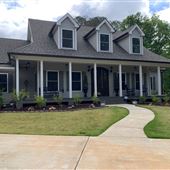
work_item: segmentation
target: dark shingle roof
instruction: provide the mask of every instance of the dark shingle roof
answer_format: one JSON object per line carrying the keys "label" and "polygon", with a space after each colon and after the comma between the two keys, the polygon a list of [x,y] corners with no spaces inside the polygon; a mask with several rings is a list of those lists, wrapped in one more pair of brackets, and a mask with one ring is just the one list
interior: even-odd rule
{"label": "dark shingle roof", "polygon": [[50,21],[32,20],[33,19],[29,20],[34,41],[28,45],[16,49],[10,52],[17,54],[34,55],[48,56],[55,57],[60,56],[58,57],[77,58],[98,59],[105,59],[118,60],[137,61],[141,61],[162,62],[166,62],[170,63],[170,60],[169,60],[154,53],[153,53],[145,48],[144,49],[144,54],[142,55],[135,55],[129,54],[114,42],[113,43],[113,53],[108,53],[96,52],[96,50],[90,45],[88,41],[84,40],[84,36],[94,28],[87,26],[82,26],[78,29],[77,34],[77,42],[78,40],[77,46],[77,50],[70,50],[58,49],[56,44],[51,36],[49,36],[49,33],[53,27],[55,23],[55,22]]}
{"label": "dark shingle roof", "polygon": [[24,46],[24,45],[28,44],[28,42],[24,40],[9,39],[5,38],[0,38],[0,63],[7,63],[9,62],[9,58],[7,52],[14,49],[18,47]]}

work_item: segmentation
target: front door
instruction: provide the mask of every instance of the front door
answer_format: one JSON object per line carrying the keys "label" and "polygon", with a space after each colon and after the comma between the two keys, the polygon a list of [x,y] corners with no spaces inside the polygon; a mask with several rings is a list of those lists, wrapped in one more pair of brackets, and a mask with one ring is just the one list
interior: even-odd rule
{"label": "front door", "polygon": [[[109,96],[109,73],[107,69],[102,67],[97,67],[97,90],[98,96]],[[92,85],[91,88],[92,86],[91,92],[92,90],[92,97],[94,94],[94,69],[92,69],[91,74],[91,81]]]}

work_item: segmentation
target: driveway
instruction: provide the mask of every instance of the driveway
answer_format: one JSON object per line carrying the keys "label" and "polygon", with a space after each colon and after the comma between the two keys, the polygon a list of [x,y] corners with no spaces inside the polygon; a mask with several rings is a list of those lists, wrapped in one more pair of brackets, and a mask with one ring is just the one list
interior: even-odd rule
{"label": "driveway", "polygon": [[17,135],[0,135],[0,169],[170,169],[170,140],[148,139],[143,132],[143,126],[155,117],[152,112],[146,109],[145,109],[131,105],[118,105],[120,106],[128,108],[130,112],[128,116],[112,126],[99,137],[71,137],[49,136]]}

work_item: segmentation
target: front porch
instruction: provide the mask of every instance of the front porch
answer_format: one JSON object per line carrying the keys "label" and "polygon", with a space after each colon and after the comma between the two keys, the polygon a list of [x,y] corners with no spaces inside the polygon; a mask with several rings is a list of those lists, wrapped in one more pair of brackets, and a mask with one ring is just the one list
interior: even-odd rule
{"label": "front porch", "polygon": [[163,88],[163,80],[162,82],[163,72],[164,68],[158,65],[149,66],[148,64],[141,64],[137,65],[132,62],[123,63],[117,62],[111,62],[109,63],[105,62],[101,63],[83,62],[71,62],[55,61],[37,60],[39,61],[31,60],[26,60],[16,59],[16,93],[19,94],[20,89],[24,89],[29,92],[30,99],[33,99],[35,95],[40,96],[46,98],[51,98],[55,95],[61,96],[65,99],[70,99],[76,96],[87,98],[91,98],[92,96],[105,97],[120,97],[127,96],[132,97],[147,96],[156,95],[161,96],[163,93],[162,86]]}

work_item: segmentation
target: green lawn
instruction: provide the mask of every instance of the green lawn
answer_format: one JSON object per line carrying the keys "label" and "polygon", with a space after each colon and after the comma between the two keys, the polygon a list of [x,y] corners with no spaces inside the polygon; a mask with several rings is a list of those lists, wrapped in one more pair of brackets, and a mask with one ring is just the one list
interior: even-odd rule
{"label": "green lawn", "polygon": [[146,135],[151,138],[169,138],[170,140],[170,107],[160,106],[144,106],[144,107],[149,109],[153,111],[155,115],[155,116],[154,120],[153,120],[146,125],[144,129]]}
{"label": "green lawn", "polygon": [[0,133],[5,134],[19,134],[54,135],[74,135],[95,136],[99,135],[103,132],[110,126],[127,115],[128,115],[128,110],[118,107],[107,107],[99,109],[83,109],[78,111],[56,112],[37,112],[31,113],[33,112],[4,113],[0,113]]}

